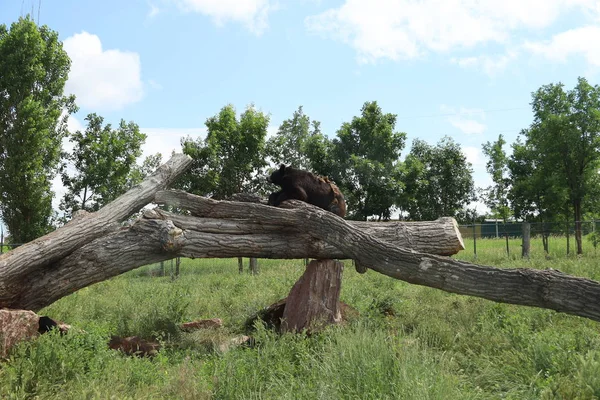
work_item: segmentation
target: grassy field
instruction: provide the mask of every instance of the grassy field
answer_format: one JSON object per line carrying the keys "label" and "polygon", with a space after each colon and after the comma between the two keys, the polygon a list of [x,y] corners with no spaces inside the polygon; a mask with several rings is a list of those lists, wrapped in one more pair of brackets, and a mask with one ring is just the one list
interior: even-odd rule
{"label": "grassy field", "polygon": [[[74,325],[74,329],[63,337],[51,333],[17,347],[9,361],[0,364],[0,398],[83,399],[443,399],[600,399],[600,323],[543,309],[501,304],[405,283],[370,271],[362,276],[346,261],[341,298],[361,313],[343,327],[333,327],[318,336],[278,335],[258,325],[254,333],[255,347],[238,347],[222,353],[218,345],[245,332],[244,323],[258,310],[286,296],[304,268],[301,261],[259,260],[261,272],[259,276],[238,275],[237,260],[183,260],[180,279],[152,276],[158,266],[147,266],[76,292],[39,312]],[[530,261],[520,260],[520,240],[511,241],[511,256],[507,258],[503,240],[478,240],[478,263],[506,267],[554,268],[570,274],[600,280],[599,260],[592,248],[584,257],[565,257],[566,245],[556,238],[550,261],[543,256],[540,243],[535,243]],[[109,335],[160,337],[165,347],[153,360],[126,357],[106,348]],[[187,334],[177,330],[177,323],[215,316],[224,320],[224,328]],[[467,249],[455,257],[473,262],[472,241],[466,240]]]}

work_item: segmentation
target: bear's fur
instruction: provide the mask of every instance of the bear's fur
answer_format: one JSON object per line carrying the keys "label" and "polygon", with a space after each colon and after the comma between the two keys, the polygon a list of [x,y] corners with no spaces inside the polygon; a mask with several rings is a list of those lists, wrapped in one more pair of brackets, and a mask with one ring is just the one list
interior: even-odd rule
{"label": "bear's fur", "polygon": [[281,187],[283,190],[272,193],[269,197],[269,205],[277,206],[286,200],[294,199],[303,201],[334,213],[342,217],[346,216],[346,205],[344,197],[337,186],[327,178],[323,178],[308,171],[298,169],[281,164],[279,169],[273,172],[268,179],[268,181]]}

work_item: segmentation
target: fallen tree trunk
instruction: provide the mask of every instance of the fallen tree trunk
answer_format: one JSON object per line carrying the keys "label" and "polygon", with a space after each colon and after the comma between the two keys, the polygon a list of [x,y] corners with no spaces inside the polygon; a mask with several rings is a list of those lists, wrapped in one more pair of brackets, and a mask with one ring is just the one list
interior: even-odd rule
{"label": "fallen tree trunk", "polygon": [[166,188],[183,172],[191,165],[192,160],[189,156],[181,154],[175,154],[171,159],[161,166],[151,175],[142,182],[95,213],[85,214],[72,220],[64,226],[57,230],[32,241],[0,256],[0,307],[21,303],[17,297],[21,287],[29,285],[29,279],[34,275],[50,271],[55,268],[52,264],[64,258],[77,249],[92,241],[113,231],[119,227],[119,223],[124,221],[152,201],[156,192]]}
{"label": "fallen tree trunk", "polygon": [[[155,202],[191,210],[198,218],[186,218],[158,212],[150,212],[130,227],[109,233],[92,241],[87,237],[81,241],[89,243],[42,268],[31,268],[25,263],[0,270],[0,279],[3,290],[0,294],[0,307],[22,308],[37,310],[76,290],[140,266],[178,256],[216,258],[240,257],[289,258],[332,258],[326,251],[333,248],[345,258],[351,258],[380,273],[412,283],[436,288],[450,292],[480,297],[500,302],[547,308],[600,321],[600,283],[587,279],[570,276],[554,270],[504,269],[476,265],[440,256],[418,252],[392,244],[362,231],[332,213],[295,201],[287,202],[295,209],[285,209],[256,204],[212,200],[178,191],[163,191],[156,193]],[[208,233],[201,228],[215,229],[215,233]],[[218,227],[215,219],[224,220]],[[235,235],[234,226],[240,229]]]}
{"label": "fallen tree trunk", "polygon": [[[13,291],[9,297],[17,300],[13,302],[0,303],[0,307],[39,310],[62,297],[82,288],[139,267],[178,257],[201,258],[229,258],[246,257],[284,259],[302,259],[306,257],[321,259],[347,259],[352,257],[302,231],[305,227],[287,226],[276,219],[267,217],[274,207],[261,205],[262,209],[262,221],[258,223],[241,220],[228,220],[213,218],[200,218],[170,213],[156,209],[144,211],[144,216],[131,226],[109,234],[82,247],[63,259],[45,268],[27,272],[26,278],[29,284],[20,286],[11,285]],[[453,220],[440,220],[437,224],[440,229],[448,232],[447,225],[454,226]],[[251,204],[233,203],[242,208]],[[430,251],[436,251],[435,243],[431,243]],[[431,229],[435,224],[427,222],[427,229]],[[204,198],[191,195],[191,200]],[[8,281],[10,276],[0,277]]]}
{"label": "fallen tree trunk", "polygon": [[[479,297],[499,302],[551,309],[600,321],[600,282],[568,275],[556,270],[539,270],[523,268],[505,269],[478,265],[431,254],[421,253],[389,244],[354,228],[341,218],[331,213],[297,201],[288,201],[289,205],[295,208],[291,210],[271,208],[268,215],[282,226],[295,228],[334,246],[361,264],[388,276],[411,283],[440,289],[449,292]],[[252,223],[261,223],[264,219],[261,211],[266,206],[248,203],[244,208],[233,202],[219,202],[176,191],[157,192],[156,202],[168,204],[190,210],[194,215],[243,220]]]}

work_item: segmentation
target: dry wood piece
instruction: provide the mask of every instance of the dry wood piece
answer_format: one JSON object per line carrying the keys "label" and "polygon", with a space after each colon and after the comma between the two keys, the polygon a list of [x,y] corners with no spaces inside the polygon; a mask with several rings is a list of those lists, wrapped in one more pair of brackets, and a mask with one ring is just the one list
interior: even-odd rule
{"label": "dry wood piece", "polygon": [[[449,224],[442,219],[435,221],[425,231],[419,223],[400,225],[405,231],[388,239],[379,237],[377,232],[344,220],[330,212],[296,201],[287,202],[293,209],[276,208],[261,204],[211,200],[179,191],[156,191],[168,186],[192,161],[182,155],[173,158],[145,181],[99,211],[79,217],[52,233],[0,256],[0,307],[37,310],[77,290],[140,266],[178,257],[230,258],[236,257],[352,259],[363,266],[394,278],[455,293],[480,297],[500,302],[547,308],[600,321],[600,283],[592,280],[570,276],[554,270],[502,269],[459,261],[432,253],[441,247],[446,249],[437,254],[453,254],[464,248],[454,221]],[[118,228],[119,223],[153,200],[157,203],[188,209],[195,217],[185,217],[156,211],[148,212],[131,226]]]}
{"label": "dry wood piece", "polygon": [[314,260],[309,263],[304,273],[294,285],[286,300],[281,328],[285,332],[299,332],[305,330],[309,332],[315,332],[330,324],[340,323],[341,319],[340,304],[339,300],[341,287],[340,288],[343,264],[338,261],[330,260]]}
{"label": "dry wood piece", "polygon": [[190,165],[192,160],[189,156],[181,154],[175,154],[170,160],[161,166],[151,175],[138,185],[96,212],[80,215],[59,229],[0,256],[0,307],[20,303],[18,297],[21,287],[30,283],[30,279],[39,277],[48,274],[50,279],[44,284],[54,285],[52,274],[53,270],[60,267],[54,264],[88,243],[118,229],[118,223],[122,222],[152,201],[156,192],[169,186]]}

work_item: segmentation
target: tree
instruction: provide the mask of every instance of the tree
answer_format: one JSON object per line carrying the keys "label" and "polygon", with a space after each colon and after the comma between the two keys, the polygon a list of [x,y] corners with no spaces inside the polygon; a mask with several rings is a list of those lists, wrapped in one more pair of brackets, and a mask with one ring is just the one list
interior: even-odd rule
{"label": "tree", "polygon": [[[67,191],[59,207],[65,212],[65,216],[68,220],[73,212],[80,209],[88,211],[96,211],[101,207],[125,192],[132,183],[131,179],[142,179],[130,176],[132,169],[136,167],[136,160],[141,154],[141,147],[147,136],[140,132],[137,124],[121,120],[118,129],[112,129],[111,123],[103,126],[103,118],[93,113],[85,117],[88,125],[84,132],[78,131],[73,133],[70,140],[75,144],[72,154],[67,155],[68,164],[63,166],[62,181]],[[150,168],[156,165],[156,160],[149,160],[150,165],[145,168]]]}
{"label": "tree", "polygon": [[458,217],[469,213],[464,209],[470,202],[475,200],[472,167],[461,150],[460,145],[448,137],[444,137],[436,146],[432,146],[419,139],[414,140],[412,148],[404,163],[405,172],[404,181],[405,187],[404,204],[411,220],[431,220],[445,216]]}
{"label": "tree", "polygon": [[303,111],[300,105],[291,118],[284,121],[280,126],[276,134],[267,142],[266,149],[267,154],[275,165],[283,163],[297,168],[306,170],[311,169],[311,161],[308,156],[308,152],[307,147],[311,137],[320,134],[320,122],[311,120]]}
{"label": "tree", "polygon": [[[540,225],[544,251],[548,254],[548,239],[550,232],[546,228],[546,224],[557,220],[568,200],[566,188],[557,182],[557,176],[551,171],[544,171],[544,155],[537,152],[530,143],[523,143],[519,137],[516,142],[512,144],[513,151],[508,161],[509,177],[512,184],[508,196],[512,205],[514,215],[529,221],[537,221]],[[526,137],[528,131],[524,131],[520,134]]]}
{"label": "tree", "polygon": [[486,170],[491,176],[494,184],[485,190],[485,200],[486,204],[492,211],[495,215],[501,217],[506,224],[507,219],[510,215],[510,210],[508,202],[508,193],[510,186],[510,181],[508,178],[508,159],[503,147],[506,143],[502,135],[500,134],[497,141],[493,142],[486,142],[483,146],[483,153],[488,159],[486,166]]}
{"label": "tree", "polygon": [[600,87],[590,85],[586,79],[580,77],[574,89],[565,92],[563,83],[545,85],[532,94],[532,106],[534,119],[529,129],[524,131],[528,144],[532,146],[533,151],[544,155],[541,167],[547,177],[554,175],[557,183],[568,189],[568,200],[575,222],[575,234],[578,255],[582,253],[582,240],[581,223],[585,198],[593,188],[600,161]]}
{"label": "tree", "polygon": [[[347,200],[350,219],[365,220],[369,217],[374,216],[378,219],[389,219],[394,207],[399,201],[403,186],[400,180],[401,172],[399,159],[401,150],[404,149],[406,133],[394,132],[396,121],[396,115],[383,113],[377,102],[365,102],[361,110],[361,116],[353,118],[351,122],[342,124],[337,133],[337,137],[332,142],[333,160],[335,164],[334,178],[341,188]],[[323,150],[328,147],[324,142]]]}
{"label": "tree", "polygon": [[227,105],[216,115],[207,119],[205,123],[208,129],[206,139],[193,140],[189,137],[182,139],[183,152],[193,158],[192,168],[182,179],[180,186],[189,192],[203,196],[211,196],[217,199],[224,199],[236,193],[265,191],[266,179],[263,175],[263,169],[266,165],[265,158],[265,139],[269,122],[269,116],[257,110],[251,104],[237,120],[235,108],[231,105]]}
{"label": "tree", "polygon": [[51,181],[57,172],[60,160],[62,139],[67,135],[66,122],[68,114],[76,110],[73,96],[64,96],[63,92],[70,68],[70,61],[58,38],[58,34],[45,26],[39,27],[27,16],[12,24],[9,31],[5,25],[0,25],[0,214],[15,243],[29,242],[51,230],[52,202]]}

